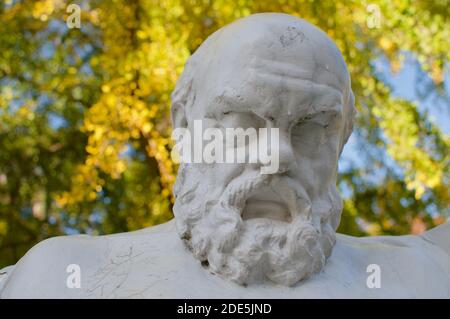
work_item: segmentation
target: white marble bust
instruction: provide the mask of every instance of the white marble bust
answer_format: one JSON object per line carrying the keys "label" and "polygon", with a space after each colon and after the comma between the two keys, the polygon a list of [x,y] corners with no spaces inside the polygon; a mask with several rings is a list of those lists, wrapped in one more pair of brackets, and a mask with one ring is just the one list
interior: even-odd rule
{"label": "white marble bust", "polygon": [[[172,120],[175,128],[191,128],[194,120],[202,120],[207,127],[279,127],[279,168],[273,174],[260,174],[259,164],[181,164],[175,188],[176,201],[174,207],[175,221],[133,232],[97,237],[83,235],[52,238],[35,245],[16,265],[0,271],[0,298],[294,298],[450,297],[450,223],[445,224],[418,236],[391,236],[356,238],[335,233],[340,221],[342,204],[336,185],[338,158],[351,132],[355,109],[349,74],[342,55],[325,33],[303,20],[284,14],[257,14],[236,21],[211,35],[189,60],[172,96]],[[80,288],[68,285],[67,267],[72,264],[79,265]],[[371,269],[377,270],[377,284],[370,285]]]}

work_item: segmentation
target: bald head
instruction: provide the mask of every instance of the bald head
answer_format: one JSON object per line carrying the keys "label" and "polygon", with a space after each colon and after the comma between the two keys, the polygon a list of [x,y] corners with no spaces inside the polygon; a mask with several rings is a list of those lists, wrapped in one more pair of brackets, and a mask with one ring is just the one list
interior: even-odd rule
{"label": "bald head", "polygon": [[[278,13],[264,13],[249,16],[238,20],[216,31],[201,45],[189,60],[172,96],[173,102],[173,118],[175,127],[184,126],[189,119],[200,118],[204,115],[203,111],[213,112],[209,106],[222,108],[228,97],[238,98],[241,105],[252,108],[258,113],[268,112],[262,106],[271,109],[271,113],[279,111],[292,114],[296,111],[303,112],[302,103],[314,101],[319,104],[334,104],[329,100],[336,99],[342,107],[342,147],[350,135],[355,112],[353,95],[348,71],[342,55],[329,37],[322,31],[304,20],[290,15]],[[193,95],[188,92],[195,93],[196,99],[193,104]],[[281,105],[288,105],[282,110],[278,110]]]}
{"label": "bald head", "polygon": [[288,14],[257,14],[238,20],[214,33],[195,53],[202,56],[202,60],[208,74],[214,73],[211,69],[218,69],[222,72],[226,71],[231,72],[242,69],[250,63],[254,63],[256,68],[267,66],[277,70],[278,74],[308,79],[337,88],[343,91],[349,84],[349,77],[346,66],[341,54],[334,44],[324,32],[303,20],[289,15]]}

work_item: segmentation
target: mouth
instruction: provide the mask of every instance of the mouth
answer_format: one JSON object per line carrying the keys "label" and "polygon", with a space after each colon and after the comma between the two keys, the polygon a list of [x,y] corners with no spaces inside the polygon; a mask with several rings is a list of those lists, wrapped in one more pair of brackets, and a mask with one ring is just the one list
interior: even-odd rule
{"label": "mouth", "polygon": [[292,219],[291,213],[285,200],[269,185],[257,189],[250,194],[245,203],[242,213],[242,219],[245,220],[262,218],[266,219],[270,219],[283,222],[290,223]]}

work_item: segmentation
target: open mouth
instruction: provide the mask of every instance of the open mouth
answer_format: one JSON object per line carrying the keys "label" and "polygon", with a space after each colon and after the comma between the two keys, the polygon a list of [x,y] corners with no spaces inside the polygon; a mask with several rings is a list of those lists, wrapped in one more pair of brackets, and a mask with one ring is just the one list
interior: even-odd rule
{"label": "open mouth", "polygon": [[292,218],[290,211],[287,205],[281,196],[270,186],[264,186],[254,191],[247,199],[242,213],[242,219],[245,220],[260,218],[265,218],[290,223]]}

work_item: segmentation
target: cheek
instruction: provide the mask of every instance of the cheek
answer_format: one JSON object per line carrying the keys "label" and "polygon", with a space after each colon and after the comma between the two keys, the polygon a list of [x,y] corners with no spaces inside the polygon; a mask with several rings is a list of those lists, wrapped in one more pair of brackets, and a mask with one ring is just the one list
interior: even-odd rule
{"label": "cheek", "polygon": [[202,202],[209,200],[219,199],[227,186],[233,179],[242,174],[246,166],[242,164],[229,164],[215,163],[213,164],[189,164],[189,168],[183,172],[184,185],[180,185],[183,189],[178,193],[182,193],[187,189],[191,189],[195,187],[196,191],[196,200]]}
{"label": "cheek", "polygon": [[204,192],[204,196],[209,196],[210,193],[219,191],[217,198],[221,196],[226,187],[237,177],[243,174],[245,169],[248,164],[241,164],[215,163],[210,164],[199,164],[203,166],[201,175],[196,176],[196,179],[202,187]]}
{"label": "cheek", "polygon": [[295,157],[298,163],[305,161],[310,161],[322,163],[326,163],[328,167],[329,166],[334,169],[337,163],[339,151],[338,150],[338,134],[330,135],[324,134],[322,142],[320,144],[318,141],[305,144],[303,140],[299,142],[294,138],[292,140],[292,145]]}
{"label": "cheek", "polygon": [[325,144],[318,145],[314,148],[303,149],[299,148],[294,149],[297,165],[296,169],[292,172],[299,180],[306,184],[304,187],[308,187],[312,192],[316,194],[320,193],[323,189],[327,189],[330,183],[335,183],[335,174],[337,169],[338,151],[337,142],[338,144],[337,138],[332,137]]}

